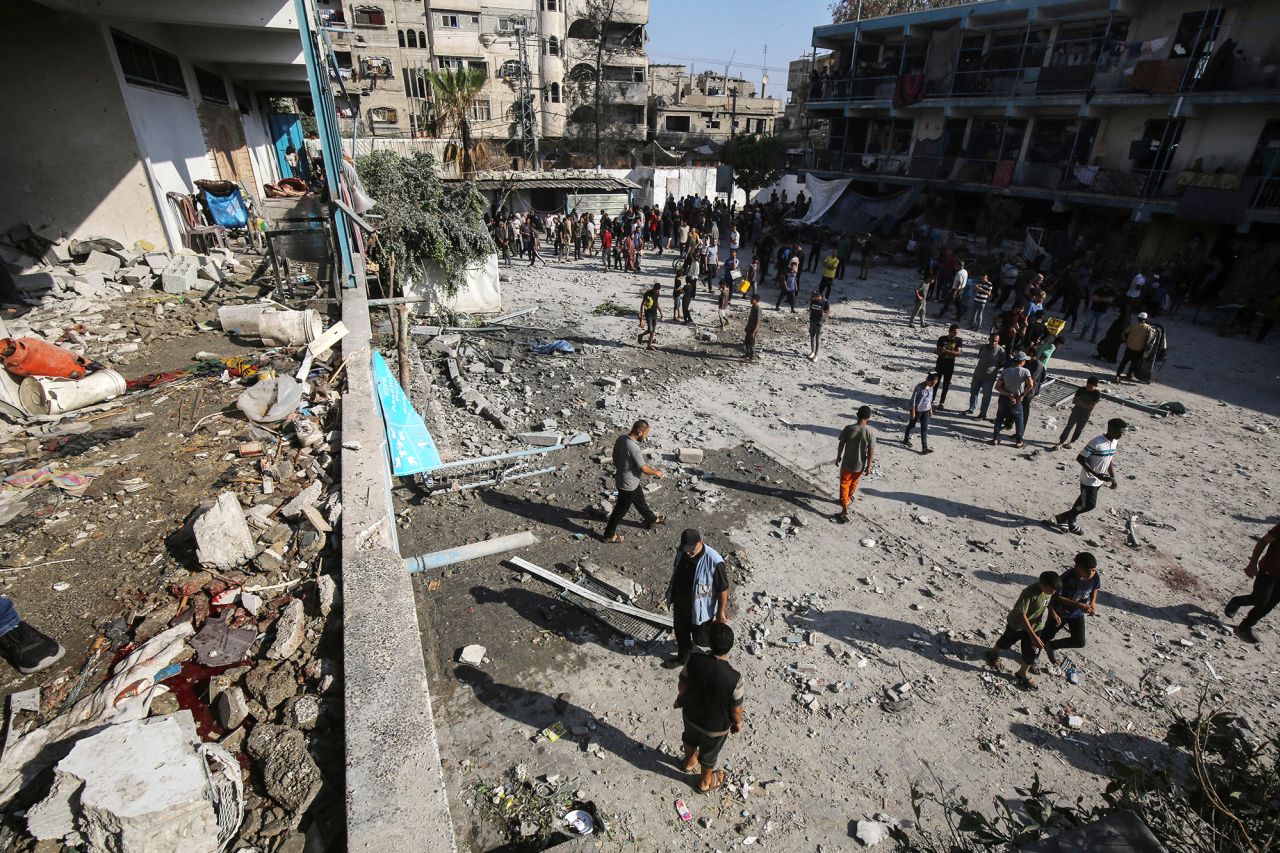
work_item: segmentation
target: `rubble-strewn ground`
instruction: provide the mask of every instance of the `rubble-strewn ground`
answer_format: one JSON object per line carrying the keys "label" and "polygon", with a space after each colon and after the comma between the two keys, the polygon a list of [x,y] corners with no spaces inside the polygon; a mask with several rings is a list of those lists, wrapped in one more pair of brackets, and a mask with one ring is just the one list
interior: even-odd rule
{"label": "rubble-strewn ground", "polygon": [[[235,848],[300,849],[308,836],[318,848],[342,837],[341,621],[331,618],[336,560],[330,539],[301,516],[284,517],[277,509],[314,484],[313,502],[322,517],[338,521],[337,464],[330,443],[301,447],[290,423],[256,430],[234,406],[254,370],[298,371],[297,349],[269,351],[258,339],[229,335],[217,327],[218,305],[256,299],[263,289],[242,285],[260,258],[249,256],[207,303],[200,299],[210,282],[182,295],[156,291],[142,258],[93,278],[78,265],[51,266],[55,286],[26,294],[42,304],[21,318],[7,320],[12,336],[32,335],[73,349],[120,371],[130,382],[146,375],[195,369],[196,373],[163,379],[153,389],[132,388],[113,403],[45,425],[6,426],[0,460],[5,474],[53,463],[77,470],[102,470],[82,497],[64,494],[49,483],[22,491],[22,509],[0,529],[0,591],[14,599],[24,619],[62,642],[67,654],[54,668],[26,678],[4,666],[0,693],[41,686],[42,717],[21,722],[24,728],[56,718],[87,661],[91,660],[81,696],[91,695],[122,656],[172,624],[194,620],[196,630],[220,620],[259,634],[242,663],[208,669],[196,665],[191,643],[175,658],[183,670],[152,695],[152,717],[190,708],[202,740],[220,740],[244,764],[247,812]],[[200,564],[188,526],[198,507],[229,491],[250,517],[255,560],[221,570]],[[337,403],[317,373],[314,390],[305,398],[307,418],[324,430],[336,426]],[[295,648],[273,658],[280,618],[293,601],[302,621]],[[256,615],[245,599],[216,605],[213,596],[240,587],[257,589]],[[20,844],[27,825],[10,812],[3,844]],[[47,783],[26,789],[11,805],[23,806],[42,798]],[[90,651],[106,632],[110,650],[96,657]],[[237,700],[221,710],[215,698],[230,691]],[[260,441],[261,453],[242,444]],[[327,357],[315,367],[332,369]]]}
{"label": "rubble-strewn ground", "polygon": [[[658,279],[669,293],[669,258],[647,259],[646,274],[602,273],[594,262],[533,269],[518,264],[504,288],[507,308],[539,307],[525,322],[552,330],[464,336],[461,362],[466,379],[524,429],[587,430],[592,443],[552,454],[556,473],[491,489],[428,498],[399,489],[401,549],[409,556],[528,528],[542,540],[519,555],[567,575],[584,557],[641,583],[640,606],[659,608],[680,528],[698,526],[710,544],[735,558],[730,612],[740,645],[731,658],[748,680],[748,723],[724,751],[732,789],[702,797],[678,768],[680,725],[674,674],[657,666],[673,645],[632,649],[605,626],[560,599],[554,587],[487,558],[420,576],[417,585],[441,744],[459,839],[480,851],[501,841],[492,792],[518,764],[530,779],[559,774],[561,789],[595,804],[611,825],[605,849],[729,849],[747,840],[775,850],[849,849],[852,822],[878,812],[909,817],[909,782],[937,777],[981,805],[1038,775],[1068,799],[1097,796],[1113,760],[1159,765],[1169,754],[1160,741],[1173,708],[1193,707],[1202,692],[1247,716],[1256,731],[1268,731],[1280,718],[1273,680],[1280,665],[1275,618],[1262,624],[1263,646],[1256,650],[1233,637],[1219,615],[1224,598],[1248,588],[1241,570],[1254,541],[1278,518],[1270,481],[1277,464],[1280,358],[1274,346],[1220,337],[1184,316],[1167,321],[1172,356],[1154,386],[1125,386],[1120,393],[1149,402],[1181,401],[1189,415],[1161,419],[1103,401],[1089,434],[1117,415],[1133,424],[1116,460],[1122,486],[1101,494],[1099,511],[1083,518],[1085,537],[1050,532],[1038,522],[1070,505],[1078,489],[1074,452],[1046,453],[1067,413],[1036,409],[1023,451],[987,445],[991,426],[949,411],[936,417],[929,457],[899,445],[907,393],[932,364],[939,324],[922,333],[905,328],[914,271],[878,266],[868,282],[839,282],[820,360],[808,362],[804,313],[766,310],[760,364],[738,361],[745,304],[736,300],[730,330],[714,332],[714,308],[704,295],[694,304],[698,327],[661,323],[656,353],[635,347],[636,319],[592,314],[606,300],[634,307],[644,286]],[[1064,569],[1079,549],[1097,553],[1104,587],[1085,651],[1066,655],[1080,673],[1080,686],[1046,674],[1037,693],[1024,693],[981,662],[1018,591],[1043,569]],[[670,472],[648,495],[669,524],[647,533],[630,517],[622,546],[600,543],[600,509],[612,489],[609,447],[636,416],[651,420],[653,463]],[[423,346],[420,356],[435,380],[416,389],[448,460],[504,451],[516,446],[501,430],[452,401],[440,354]],[[833,524],[836,436],[863,403],[872,405],[881,438],[878,471],[862,485],[852,525]],[[1072,380],[1107,371],[1075,337],[1054,357],[1053,374]],[[948,407],[963,408],[978,335],[967,331]],[[531,338],[573,340],[575,355],[532,355],[521,342]],[[885,690],[908,680],[914,687],[906,710],[885,710]],[[455,663],[457,650],[475,642],[489,651],[479,668]],[[1146,519],[1139,548],[1127,547],[1123,520],[1132,513]],[[468,373],[476,360],[515,359],[510,373]],[[679,465],[673,452],[691,446],[709,450],[702,465]],[[552,744],[530,738],[559,719],[570,735]],[[672,806],[683,797],[696,820],[682,824]],[[1085,718],[1080,730],[1067,728],[1067,713]],[[621,380],[617,391],[596,384],[602,377]]]}

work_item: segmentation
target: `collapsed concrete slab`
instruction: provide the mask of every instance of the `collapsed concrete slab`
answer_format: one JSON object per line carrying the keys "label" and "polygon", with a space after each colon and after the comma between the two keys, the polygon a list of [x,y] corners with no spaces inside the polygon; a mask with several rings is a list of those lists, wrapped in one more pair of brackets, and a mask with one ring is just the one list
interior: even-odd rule
{"label": "collapsed concrete slab", "polygon": [[190,711],[182,711],[175,714],[122,723],[80,740],[56,766],[54,784],[49,796],[28,811],[28,829],[38,840],[58,839],[74,831],[80,834],[89,853],[149,853],[160,850],[182,853],[214,853],[218,848],[218,824],[213,805],[206,795],[206,778],[202,760],[194,749],[198,740]]}

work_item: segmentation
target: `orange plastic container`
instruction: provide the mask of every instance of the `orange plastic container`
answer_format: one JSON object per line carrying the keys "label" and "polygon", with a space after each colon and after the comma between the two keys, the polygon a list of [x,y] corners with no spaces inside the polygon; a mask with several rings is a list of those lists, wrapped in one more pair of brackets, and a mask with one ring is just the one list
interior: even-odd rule
{"label": "orange plastic container", "polygon": [[62,348],[34,338],[9,339],[0,340],[0,354],[5,369],[15,376],[43,376],[79,380],[85,376],[91,363],[88,359]]}

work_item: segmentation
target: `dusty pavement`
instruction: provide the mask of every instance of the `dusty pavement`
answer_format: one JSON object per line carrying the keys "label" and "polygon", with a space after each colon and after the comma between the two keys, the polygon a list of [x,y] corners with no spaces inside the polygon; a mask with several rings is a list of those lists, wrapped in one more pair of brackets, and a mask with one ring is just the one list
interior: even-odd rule
{"label": "dusty pavement", "polygon": [[[660,323],[657,352],[635,347],[636,319],[592,313],[609,300],[631,309],[648,283],[669,285],[669,258],[646,259],[647,274],[601,273],[594,263],[515,270],[504,290],[508,310],[538,306],[528,323],[553,330],[464,337],[462,364],[511,358],[510,371],[467,376],[524,430],[553,418],[557,431],[590,431],[591,445],[555,453],[556,473],[491,489],[430,498],[399,489],[401,544],[407,556],[527,528],[542,540],[519,555],[565,574],[584,557],[641,583],[640,606],[658,609],[680,528],[698,526],[710,544],[734,558],[730,616],[740,644],[730,658],[748,680],[747,725],[724,751],[733,790],[703,797],[678,770],[680,724],[674,674],[657,666],[672,644],[640,649],[559,598],[557,589],[487,558],[421,576],[416,584],[456,830],[475,850],[492,850],[521,819],[494,791],[517,765],[531,778],[559,774],[562,791],[593,802],[610,823],[601,849],[730,849],[747,843],[778,850],[848,849],[852,822],[876,813],[909,817],[909,783],[933,774],[982,805],[1039,775],[1068,798],[1096,795],[1113,760],[1160,765],[1170,708],[1193,706],[1203,689],[1265,730],[1280,720],[1274,680],[1280,661],[1274,616],[1257,650],[1235,639],[1220,619],[1222,601],[1248,586],[1241,570],[1254,541],[1278,519],[1269,481],[1277,467],[1280,358],[1275,346],[1222,338],[1184,317],[1167,322],[1172,357],[1154,386],[1126,386],[1122,393],[1150,402],[1180,400],[1190,414],[1160,419],[1103,401],[1090,429],[1117,415],[1133,424],[1116,457],[1121,488],[1104,492],[1081,537],[1051,532],[1038,522],[1070,505],[1078,489],[1073,453],[1045,453],[1066,413],[1037,408],[1024,450],[986,445],[991,426],[949,411],[936,417],[930,457],[899,445],[908,390],[931,365],[940,325],[912,332],[905,324],[914,271],[880,266],[867,282],[838,282],[821,359],[809,363],[803,313],[774,312],[768,287],[760,364],[737,361],[746,305],[735,300],[731,328],[715,333],[713,304],[702,294],[693,307],[700,326]],[[1098,555],[1103,587],[1086,650],[1066,655],[1080,673],[1080,685],[1046,674],[1037,693],[1025,693],[981,663],[1018,591],[1043,569],[1062,570],[1079,549]],[[602,463],[616,434],[641,415],[653,423],[653,464],[672,472],[648,497],[669,524],[647,533],[630,520],[624,545],[603,545],[598,504],[609,497],[611,466]],[[419,355],[434,381],[416,389],[448,459],[514,448],[505,433],[451,401],[439,354],[424,346]],[[833,524],[836,435],[865,402],[881,437],[877,472],[863,484],[850,526]],[[1071,380],[1106,371],[1075,338],[1054,358],[1053,373]],[[966,330],[950,408],[962,408],[979,336]],[[579,347],[574,355],[532,355],[522,341],[564,337]],[[909,708],[885,710],[885,689],[911,682]],[[479,668],[458,664],[455,653],[472,642],[489,650]],[[679,446],[708,450],[701,466],[680,465],[671,457]],[[570,737],[534,745],[530,737],[560,719]],[[1139,548],[1126,546],[1124,518],[1141,515]],[[672,805],[683,797],[695,820],[682,824]],[[1085,719],[1079,730],[1067,729],[1067,712]]]}

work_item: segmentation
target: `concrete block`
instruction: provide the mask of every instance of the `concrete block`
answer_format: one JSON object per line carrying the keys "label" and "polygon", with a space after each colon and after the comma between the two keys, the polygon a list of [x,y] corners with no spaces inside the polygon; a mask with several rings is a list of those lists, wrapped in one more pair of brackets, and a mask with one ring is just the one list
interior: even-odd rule
{"label": "concrete block", "polygon": [[146,265],[153,273],[158,274],[163,273],[172,261],[171,256],[166,252],[149,252],[144,255],[144,261]]}
{"label": "concrete block", "polygon": [[305,631],[305,617],[302,600],[295,599],[287,605],[275,624],[276,636],[265,657],[275,660],[285,660],[292,656],[301,645]]}
{"label": "concrete block", "polygon": [[112,249],[109,253],[121,261],[121,266],[129,266],[135,263],[139,260],[139,254],[132,250],[125,247],[120,249]]}
{"label": "concrete block", "polygon": [[201,564],[223,570],[234,568],[253,559],[256,553],[253,537],[242,508],[235,494],[231,492],[221,493],[215,503],[195,520],[193,529],[196,540],[196,555]]}
{"label": "concrete block", "polygon": [[461,342],[461,334],[456,333],[440,334],[432,339],[428,345],[428,349],[437,353],[449,353],[457,349]]}
{"label": "concrete block", "polygon": [[291,519],[300,515],[304,506],[313,506],[318,502],[323,490],[323,485],[317,481],[309,485],[293,499],[282,506],[279,513],[284,517]]}
{"label": "concrete block", "polygon": [[14,281],[19,292],[25,295],[33,295],[46,293],[54,289],[56,281],[55,276],[47,272],[37,272],[14,276]]}
{"label": "concrete block", "polygon": [[197,277],[211,282],[218,283],[222,282],[226,278],[220,267],[216,262],[210,261],[202,265],[197,272]]}
{"label": "concrete block", "polygon": [[106,275],[113,275],[122,265],[121,260],[114,255],[94,250],[89,255],[83,265],[89,268],[98,271]]}
{"label": "concrete block", "polygon": [[481,645],[476,644],[472,644],[461,649],[458,654],[458,661],[462,663],[477,666],[482,664],[487,653],[487,648]]}
{"label": "concrete block", "polygon": [[248,739],[248,753],[260,763],[265,792],[291,815],[294,827],[302,814],[319,793],[322,780],[320,772],[307,750],[305,737],[301,731],[271,724],[258,724]]}
{"label": "concrete block", "polygon": [[143,264],[139,266],[134,266],[121,272],[118,277],[118,281],[126,285],[141,288],[150,288],[154,282],[154,277],[149,268]]}
{"label": "concrete block", "polygon": [[333,610],[336,600],[338,591],[336,582],[332,575],[322,574],[317,577],[318,603],[320,613],[322,617],[327,617]]}
{"label": "concrete block", "polygon": [[242,690],[238,687],[231,687],[219,693],[213,704],[213,709],[220,726],[225,730],[231,730],[236,728],[248,717],[248,707]]}
{"label": "concrete block", "polygon": [[203,761],[195,751],[196,734],[190,711],[122,723],[80,740],[55,768],[55,782],[49,797],[35,808],[35,831],[45,833],[61,827],[68,814],[89,853],[142,853],[161,849],[178,853],[214,853],[217,849],[217,818],[210,801],[205,796],[206,783]]}
{"label": "concrete block", "polygon": [[550,432],[529,432],[517,434],[516,438],[522,443],[541,447],[548,447],[555,446],[562,443],[563,437],[562,433]]}
{"label": "concrete block", "polygon": [[495,362],[496,369],[499,374],[511,374],[513,370],[513,361],[509,359],[500,359]]}
{"label": "concrete block", "polygon": [[193,287],[198,275],[199,267],[192,255],[180,255],[173,258],[165,269],[161,277],[163,290],[168,293],[185,293]]}
{"label": "concrete block", "polygon": [[680,448],[678,451],[678,459],[683,464],[699,464],[703,462],[705,455],[705,450],[694,448]]}

